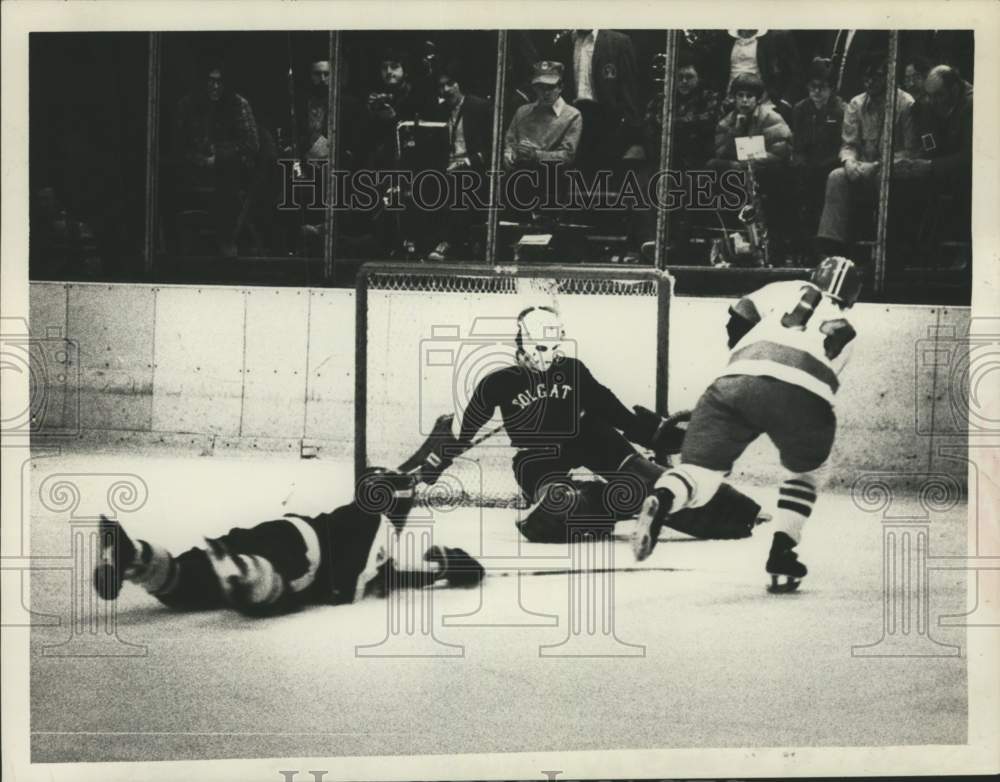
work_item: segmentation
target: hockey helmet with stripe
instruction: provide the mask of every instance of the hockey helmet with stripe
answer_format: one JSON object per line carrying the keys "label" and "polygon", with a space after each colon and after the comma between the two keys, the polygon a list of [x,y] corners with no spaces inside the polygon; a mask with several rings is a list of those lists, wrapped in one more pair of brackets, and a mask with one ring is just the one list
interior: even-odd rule
{"label": "hockey helmet with stripe", "polygon": [[862,285],[861,275],[855,264],[849,259],[839,256],[831,256],[826,258],[813,270],[810,280],[816,287],[843,307],[849,308],[857,301]]}

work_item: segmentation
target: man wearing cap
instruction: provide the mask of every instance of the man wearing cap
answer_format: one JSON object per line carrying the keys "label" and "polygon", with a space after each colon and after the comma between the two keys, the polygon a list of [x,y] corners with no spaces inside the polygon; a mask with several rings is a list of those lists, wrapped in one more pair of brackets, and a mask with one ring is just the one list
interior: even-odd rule
{"label": "man wearing cap", "polygon": [[580,111],[566,103],[561,97],[563,73],[563,65],[557,62],[541,61],[533,66],[532,86],[536,101],[518,108],[506,132],[504,147],[504,159],[507,167],[525,167],[548,161],[567,164],[574,162],[579,145],[582,129],[582,117]]}

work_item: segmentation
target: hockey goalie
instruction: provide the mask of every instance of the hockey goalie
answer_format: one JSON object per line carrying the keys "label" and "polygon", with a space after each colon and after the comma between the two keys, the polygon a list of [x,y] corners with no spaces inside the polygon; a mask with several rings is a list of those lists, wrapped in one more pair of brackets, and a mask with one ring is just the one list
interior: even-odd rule
{"label": "hockey goalie", "polygon": [[[517,524],[521,534],[531,542],[566,542],[568,527],[609,532],[618,520],[636,517],[642,501],[663,474],[670,455],[678,452],[684,439],[685,414],[664,418],[643,407],[627,408],[610,390],[598,381],[582,361],[564,354],[565,329],[554,307],[528,307],[517,315],[515,362],[481,378],[461,416],[441,415],[424,445],[398,469],[429,485],[436,482],[442,473],[477,442],[477,437],[499,409],[503,426],[515,450],[512,465],[514,477],[531,508]],[[701,538],[739,538],[751,535],[761,507],[734,488],[725,484],[709,505],[671,517],[668,524],[676,530]],[[584,467],[595,479],[578,481],[571,473]],[[641,455],[636,445],[654,452],[654,460]]]}

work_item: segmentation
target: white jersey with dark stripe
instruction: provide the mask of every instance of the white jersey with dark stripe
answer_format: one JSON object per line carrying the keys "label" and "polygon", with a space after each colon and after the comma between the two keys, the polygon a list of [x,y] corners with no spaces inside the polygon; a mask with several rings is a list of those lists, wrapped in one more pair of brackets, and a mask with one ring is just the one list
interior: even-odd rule
{"label": "white jersey with dark stripe", "polygon": [[833,404],[835,394],[839,387],[839,376],[847,362],[855,330],[846,318],[846,311],[808,281],[791,280],[772,283],[746,296],[733,305],[732,311],[754,325],[732,348],[728,364],[718,376],[741,375],[767,376],[800,386]]}

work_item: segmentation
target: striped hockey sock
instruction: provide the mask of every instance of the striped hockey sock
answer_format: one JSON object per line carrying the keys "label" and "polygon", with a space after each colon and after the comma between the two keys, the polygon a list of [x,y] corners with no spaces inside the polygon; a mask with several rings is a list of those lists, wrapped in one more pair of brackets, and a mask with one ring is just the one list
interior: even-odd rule
{"label": "striped hockey sock", "polygon": [[780,486],[774,530],[784,532],[797,544],[801,539],[803,526],[811,514],[817,498],[816,487],[810,480],[800,477],[785,480]]}
{"label": "striped hockey sock", "polygon": [[166,548],[140,540],[136,540],[138,549],[136,561],[128,570],[126,574],[127,579],[141,586],[153,595],[162,594],[170,591],[175,584],[178,570],[175,560]]}

